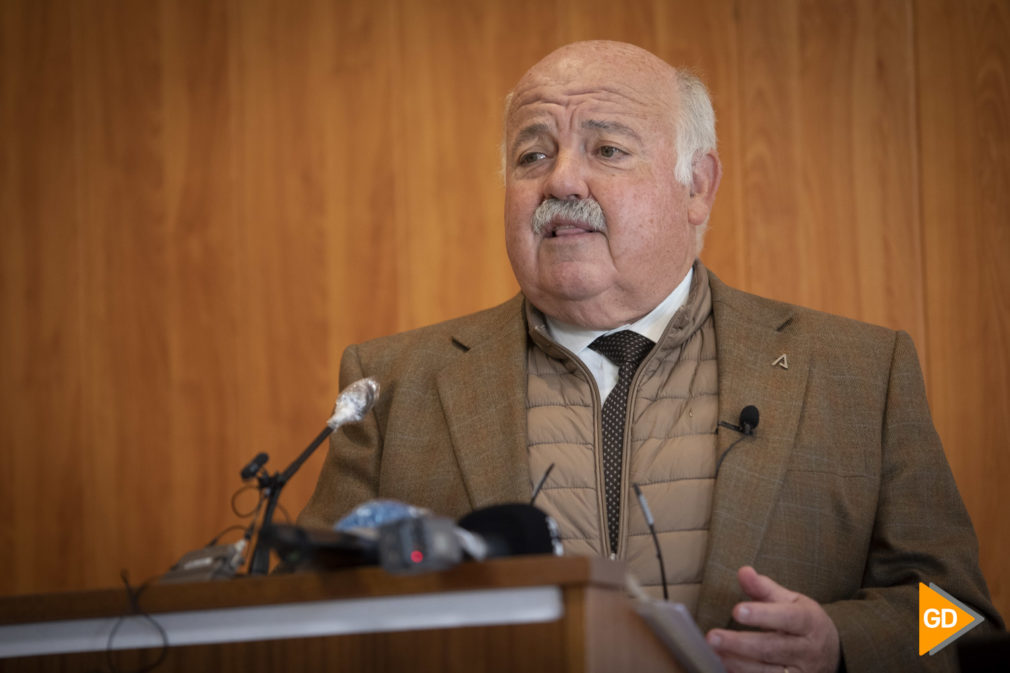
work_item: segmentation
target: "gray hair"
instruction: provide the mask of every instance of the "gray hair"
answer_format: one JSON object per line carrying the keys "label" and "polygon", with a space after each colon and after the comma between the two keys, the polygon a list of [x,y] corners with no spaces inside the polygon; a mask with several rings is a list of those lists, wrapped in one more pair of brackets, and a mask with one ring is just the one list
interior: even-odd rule
{"label": "gray hair", "polygon": [[[678,69],[676,75],[679,98],[679,111],[676,123],[676,144],[677,158],[674,171],[676,180],[691,189],[693,182],[693,167],[696,159],[717,148],[717,139],[715,127],[715,114],[707,88],[698,76],[689,71]],[[708,228],[708,218],[696,230],[696,254],[700,255],[704,244],[704,238]]]}
{"label": "gray hair", "polygon": [[699,77],[687,70],[678,70],[676,75],[680,106],[676,126],[676,137],[677,159],[675,167],[675,177],[681,184],[690,187],[693,181],[693,164],[699,154],[703,154],[716,149],[715,113],[706,87]]}

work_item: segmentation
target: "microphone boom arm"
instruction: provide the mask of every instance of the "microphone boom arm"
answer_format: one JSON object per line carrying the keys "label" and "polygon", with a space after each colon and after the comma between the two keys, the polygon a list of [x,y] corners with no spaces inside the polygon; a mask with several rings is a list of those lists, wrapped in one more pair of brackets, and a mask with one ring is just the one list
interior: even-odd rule
{"label": "microphone boom arm", "polygon": [[[272,475],[263,474],[259,478],[259,486],[266,494],[267,502],[260,528],[260,532],[270,525],[283,487],[319,446],[337,429],[345,424],[361,421],[373,405],[378,396],[379,386],[373,378],[365,378],[351,384],[338,396],[333,413],[326,426],[283,472]],[[269,547],[263,543],[260,534],[252,556],[249,568],[249,575],[266,575],[269,569]]]}
{"label": "microphone boom arm", "polygon": [[[267,502],[260,528],[260,532],[272,523],[273,515],[278,503],[281,490],[286,483],[323,441],[325,441],[335,429],[327,425],[298,457],[281,473],[260,477],[260,487],[267,493]],[[249,575],[266,575],[269,569],[269,550],[259,535],[252,557],[249,570]]]}

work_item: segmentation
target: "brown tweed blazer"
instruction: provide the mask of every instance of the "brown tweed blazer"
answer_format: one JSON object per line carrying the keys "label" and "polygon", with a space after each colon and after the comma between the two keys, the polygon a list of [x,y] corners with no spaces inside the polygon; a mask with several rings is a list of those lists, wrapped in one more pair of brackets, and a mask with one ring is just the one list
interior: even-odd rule
{"label": "brown tweed blazer", "polygon": [[[719,368],[719,420],[736,423],[741,409],[751,403],[761,410],[757,432],[729,448],[740,435],[720,429],[717,450],[724,458],[718,472],[712,512],[710,543],[696,617],[702,630],[731,624],[731,608],[744,597],[735,578],[738,567],[748,564],[782,584],[822,602],[838,627],[848,671],[942,670],[953,666],[953,646],[933,657],[917,657],[917,582],[932,582],[1000,624],[978,567],[976,539],[930,417],[916,353],[909,335],[765,299],[729,288],[710,273]],[[451,321],[349,347],[342,360],[341,386],[370,375],[383,386],[380,400],[365,422],[336,432],[315,491],[299,523],[329,526],[355,505],[377,496],[397,498],[453,517],[492,503],[529,500],[531,488],[526,451],[525,407],[527,330],[521,295],[500,306]],[[788,368],[773,364],[785,353]]]}

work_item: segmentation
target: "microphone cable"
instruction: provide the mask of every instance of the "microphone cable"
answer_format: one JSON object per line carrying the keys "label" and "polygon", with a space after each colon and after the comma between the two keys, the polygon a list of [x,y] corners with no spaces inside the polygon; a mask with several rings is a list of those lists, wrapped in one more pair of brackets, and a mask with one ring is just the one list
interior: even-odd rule
{"label": "microphone cable", "polygon": [[122,569],[120,575],[124,584],[129,605],[129,611],[119,616],[111,629],[107,641],[105,655],[105,662],[108,670],[112,673],[122,673],[115,660],[113,644],[116,635],[124,621],[129,617],[141,617],[150,623],[158,632],[161,642],[160,652],[154,661],[140,666],[132,673],[146,673],[159,667],[167,658],[169,646],[168,636],[162,625],[153,617],[141,608],[139,603],[142,592],[161,576],[152,577],[135,588],[130,585],[128,570]]}

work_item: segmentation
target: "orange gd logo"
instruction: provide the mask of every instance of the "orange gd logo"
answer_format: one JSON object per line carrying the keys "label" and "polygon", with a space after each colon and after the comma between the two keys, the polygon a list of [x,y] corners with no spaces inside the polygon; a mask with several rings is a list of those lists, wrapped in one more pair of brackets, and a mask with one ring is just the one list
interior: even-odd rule
{"label": "orange gd logo", "polygon": [[919,655],[933,655],[981,623],[985,619],[978,612],[948,594],[935,584],[926,585],[919,582]]}

